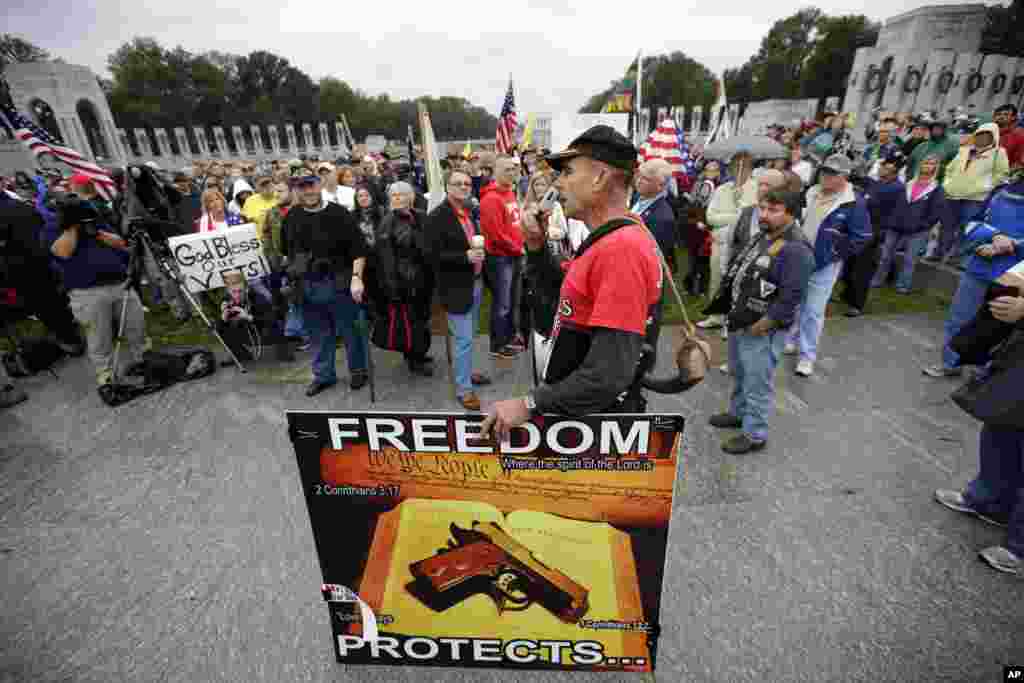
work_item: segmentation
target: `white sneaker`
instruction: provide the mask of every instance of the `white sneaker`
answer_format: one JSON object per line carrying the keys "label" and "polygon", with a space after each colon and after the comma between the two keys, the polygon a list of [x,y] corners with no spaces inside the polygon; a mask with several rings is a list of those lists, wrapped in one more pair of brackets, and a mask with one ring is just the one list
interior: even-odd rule
{"label": "white sneaker", "polygon": [[729,372],[729,368],[728,363],[724,363],[718,367],[719,371],[725,374],[730,374]]}
{"label": "white sneaker", "polygon": [[798,348],[796,344],[790,343],[786,343],[784,347],[784,355],[796,355],[798,352]]}
{"label": "white sneaker", "polygon": [[715,329],[723,326],[721,317],[717,315],[712,315],[696,323],[696,327],[703,329]]}
{"label": "white sneaker", "polygon": [[795,369],[795,373],[800,376],[807,377],[811,376],[813,373],[813,362],[806,359],[801,359],[798,363]]}

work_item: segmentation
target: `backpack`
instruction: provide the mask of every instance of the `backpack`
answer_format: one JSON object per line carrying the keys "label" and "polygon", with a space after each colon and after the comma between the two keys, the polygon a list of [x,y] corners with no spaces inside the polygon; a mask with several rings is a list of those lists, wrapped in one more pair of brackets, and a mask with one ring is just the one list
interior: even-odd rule
{"label": "backpack", "polygon": [[175,383],[205,377],[214,373],[217,367],[216,359],[213,353],[205,348],[181,346],[165,348],[159,351],[145,351],[143,361],[138,372],[144,380],[140,383],[108,384],[101,386],[99,392],[102,400],[109,406],[114,407],[125,403],[135,398],[162,390]]}

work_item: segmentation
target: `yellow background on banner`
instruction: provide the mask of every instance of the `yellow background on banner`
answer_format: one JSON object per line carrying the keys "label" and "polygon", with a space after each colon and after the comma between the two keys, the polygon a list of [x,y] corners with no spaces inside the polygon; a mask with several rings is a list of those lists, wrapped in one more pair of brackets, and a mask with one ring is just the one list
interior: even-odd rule
{"label": "yellow background on banner", "polygon": [[541,512],[519,510],[504,516],[496,507],[480,502],[410,499],[385,515],[399,515],[389,568],[367,566],[367,573],[384,570],[388,573],[380,606],[372,605],[377,612],[395,618],[387,629],[402,634],[432,637],[464,637],[543,640],[594,640],[603,644],[606,657],[649,657],[643,634],[587,629],[563,622],[542,605],[534,604],[523,611],[505,611],[499,616],[495,603],[488,595],[476,594],[442,612],[435,612],[410,593],[405,586],[413,580],[408,565],[432,556],[451,539],[449,525],[453,523],[463,528],[471,528],[474,521],[495,523],[533,552],[537,560],[564,573],[589,591],[589,609],[583,619],[632,622],[643,618],[638,607],[633,614],[626,605],[632,602],[618,592],[624,581],[638,591],[637,579],[631,557],[626,569],[633,577],[616,576],[615,543],[629,543],[628,535],[605,523],[576,521]]}

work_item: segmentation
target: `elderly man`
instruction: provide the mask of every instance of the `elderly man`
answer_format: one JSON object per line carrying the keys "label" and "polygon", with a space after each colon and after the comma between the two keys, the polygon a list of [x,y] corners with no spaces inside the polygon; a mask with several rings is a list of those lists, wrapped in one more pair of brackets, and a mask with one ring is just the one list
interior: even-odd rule
{"label": "elderly man", "polygon": [[516,281],[521,275],[521,259],[523,255],[523,237],[519,205],[517,201],[515,188],[520,169],[519,162],[513,157],[503,157],[497,160],[494,182],[481,189],[480,229],[485,238],[486,267],[493,295],[491,310],[490,351],[492,357],[505,358],[515,358],[525,347],[517,341],[514,321],[514,311],[518,303],[514,298],[517,292]]}
{"label": "elderly man", "polygon": [[548,163],[560,174],[555,184],[566,217],[582,220],[592,232],[564,272],[547,245],[546,214],[527,229],[526,239],[530,268],[538,273],[538,285],[548,290],[560,289],[558,309],[552,332],[552,346],[542,385],[526,397],[496,402],[482,426],[481,434],[506,438],[511,430],[539,413],[554,413],[578,416],[593,413],[643,412],[647,405],[638,381],[645,340],[654,339],[660,320],[658,305],[661,299],[663,275],[655,244],[647,228],[629,215],[628,204],[636,152],[632,144],[610,126],[598,125],[574,139],[567,150],[548,158]]}
{"label": "elderly man", "polygon": [[350,387],[356,391],[368,383],[367,338],[356,327],[366,319],[361,305],[364,291],[363,274],[367,252],[367,246],[353,215],[339,205],[326,202],[323,198],[320,179],[313,174],[295,179],[300,204],[288,212],[283,224],[281,251],[289,260],[288,270],[289,280],[302,296],[301,308],[304,322],[311,334],[316,353],[312,364],[313,380],[306,391],[306,396],[313,396],[336,384],[335,353],[338,332],[343,336],[350,373]]}
{"label": "elderly man", "polygon": [[795,373],[808,378],[813,372],[819,340],[824,327],[825,311],[845,259],[860,252],[873,236],[870,218],[864,198],[856,193],[849,181],[852,165],[851,161],[843,155],[832,155],[825,160],[820,170],[820,182],[808,191],[804,212],[803,231],[814,248],[815,266],[785,347],[785,354],[800,356]]}
{"label": "elderly man", "polygon": [[761,196],[757,208],[745,210],[744,215],[755,213],[759,229],[733,254],[719,294],[708,310],[728,313],[729,339],[728,353],[730,372],[736,379],[729,412],[713,416],[709,422],[713,427],[742,429],[742,433],[723,444],[723,451],[733,454],[742,454],[763,449],[766,445],[769,418],[774,406],[774,375],[782,350],[786,328],[791,324],[814,267],[814,252],[795,220],[801,206],[798,193],[768,190]]}
{"label": "elderly man", "polygon": [[674,212],[668,200],[668,184],[672,174],[671,165],[662,158],[649,160],[640,165],[637,171],[635,185],[638,197],[631,209],[632,213],[640,215],[644,223],[650,230],[654,236],[671,269],[676,270],[675,250],[677,237]]}

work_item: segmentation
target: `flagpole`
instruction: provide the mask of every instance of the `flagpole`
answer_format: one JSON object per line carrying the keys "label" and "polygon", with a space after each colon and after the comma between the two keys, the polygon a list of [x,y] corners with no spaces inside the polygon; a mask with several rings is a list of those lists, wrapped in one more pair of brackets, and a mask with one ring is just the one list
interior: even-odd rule
{"label": "flagpole", "polygon": [[638,52],[637,60],[638,64],[637,75],[636,96],[636,100],[633,108],[635,113],[634,118],[636,122],[635,131],[635,143],[638,147],[646,136],[646,131],[642,131],[641,125],[642,117],[642,81],[643,77],[642,56],[642,47]]}

